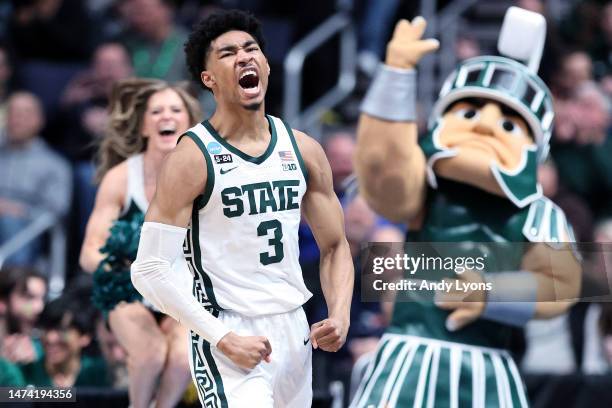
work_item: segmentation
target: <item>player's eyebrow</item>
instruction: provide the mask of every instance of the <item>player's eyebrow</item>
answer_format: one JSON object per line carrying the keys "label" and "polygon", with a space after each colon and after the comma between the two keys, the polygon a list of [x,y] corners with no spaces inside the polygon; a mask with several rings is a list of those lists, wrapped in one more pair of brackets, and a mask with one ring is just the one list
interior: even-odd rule
{"label": "player's eyebrow", "polygon": [[235,51],[239,48],[246,48],[252,45],[257,45],[256,41],[252,40],[246,40],[240,47],[234,44],[232,45],[224,45],[219,47],[215,52],[218,54],[229,51]]}

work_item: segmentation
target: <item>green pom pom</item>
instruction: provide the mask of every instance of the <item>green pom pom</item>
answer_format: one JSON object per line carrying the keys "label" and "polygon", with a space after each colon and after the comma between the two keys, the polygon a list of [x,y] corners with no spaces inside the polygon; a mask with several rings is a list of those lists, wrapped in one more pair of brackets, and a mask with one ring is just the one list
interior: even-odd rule
{"label": "green pom pom", "polygon": [[119,303],[123,301],[128,302],[141,301],[142,297],[132,284],[130,273],[130,266],[137,254],[141,228],[144,221],[144,214],[139,211],[129,211],[127,216],[116,221],[110,229],[110,235],[105,244],[100,250],[106,256],[100,263],[93,276],[94,284],[92,298],[94,305],[104,312],[110,311]]}
{"label": "green pom pom", "polygon": [[110,229],[110,235],[105,244],[101,249],[101,252],[119,259],[126,258],[132,261],[136,257],[142,224],[144,223],[144,215],[140,212],[135,212],[131,217],[124,219],[117,220]]}
{"label": "green pom pom", "polygon": [[130,302],[141,301],[142,297],[132,284],[129,269],[107,272],[101,266],[94,272],[93,279],[93,286],[92,301],[96,307],[105,312],[111,311],[117,304],[123,301],[130,303]]}

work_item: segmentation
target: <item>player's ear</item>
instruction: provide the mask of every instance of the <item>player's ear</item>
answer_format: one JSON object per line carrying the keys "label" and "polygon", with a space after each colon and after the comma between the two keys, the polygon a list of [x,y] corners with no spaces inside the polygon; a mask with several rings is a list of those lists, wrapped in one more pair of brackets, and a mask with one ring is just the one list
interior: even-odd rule
{"label": "player's ear", "polygon": [[214,77],[210,71],[205,70],[201,72],[201,80],[203,84],[207,87],[212,89],[213,85],[216,83]]}
{"label": "player's ear", "polygon": [[268,75],[270,75],[271,69],[271,68],[267,60],[266,61],[267,71]]}

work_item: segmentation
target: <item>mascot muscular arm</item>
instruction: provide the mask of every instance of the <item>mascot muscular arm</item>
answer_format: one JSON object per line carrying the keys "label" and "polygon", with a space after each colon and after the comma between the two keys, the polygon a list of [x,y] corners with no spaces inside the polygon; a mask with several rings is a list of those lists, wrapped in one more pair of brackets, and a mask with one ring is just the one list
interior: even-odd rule
{"label": "mascot muscular arm", "polygon": [[[424,202],[426,189],[425,170],[425,158],[417,142],[417,126],[414,120],[394,121],[380,119],[366,113],[360,116],[358,128],[358,141],[356,153],[356,169],[360,184],[360,190],[372,208],[390,220],[407,223],[420,213]],[[423,18],[416,18],[412,24],[406,20],[402,20],[397,24],[392,38],[387,47],[386,66],[402,70],[413,70],[422,57],[438,48],[438,40],[421,40],[427,24]]]}

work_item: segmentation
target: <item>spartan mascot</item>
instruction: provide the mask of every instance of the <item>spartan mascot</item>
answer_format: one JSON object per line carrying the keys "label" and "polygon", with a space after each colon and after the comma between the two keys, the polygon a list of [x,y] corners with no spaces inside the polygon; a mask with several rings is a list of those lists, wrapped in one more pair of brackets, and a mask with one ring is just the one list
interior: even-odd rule
{"label": "spartan mascot", "polygon": [[543,195],[537,180],[537,164],[547,157],[554,115],[550,91],[537,75],[545,34],[545,22],[541,15],[510,7],[497,45],[504,57],[482,56],[463,61],[448,77],[430,116],[427,135],[418,140],[416,120],[416,66],[422,57],[438,48],[437,40],[422,40],[426,22],[421,18],[399,21],[388,45],[385,63],[378,72],[363,102],[359,124],[356,166],[360,190],[372,208],[389,219],[408,225],[407,242],[454,242],[455,257],[463,252],[493,254],[496,262],[483,273],[471,271],[447,276],[447,280],[488,283],[490,290],[471,291],[467,300],[450,291],[439,292],[431,301],[395,301],[391,324],[375,352],[352,401],[351,407],[524,407],[528,405],[522,381],[516,366],[508,351],[511,328],[524,326],[529,320],[550,318],[565,313],[579,294],[581,269],[578,258],[569,250],[572,234],[563,212]]}

